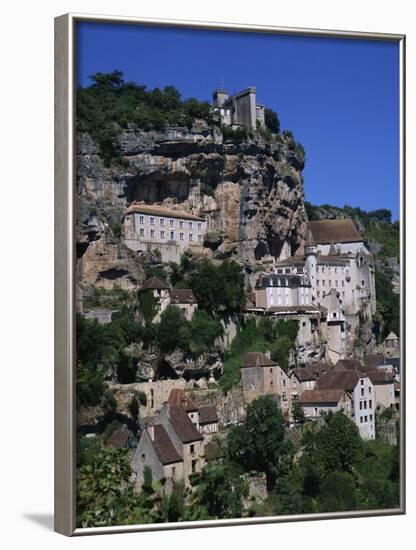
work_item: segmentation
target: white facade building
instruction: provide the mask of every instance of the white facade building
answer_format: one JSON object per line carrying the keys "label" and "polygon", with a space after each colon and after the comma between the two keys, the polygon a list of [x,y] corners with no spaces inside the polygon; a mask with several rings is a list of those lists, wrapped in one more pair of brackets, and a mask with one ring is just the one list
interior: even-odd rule
{"label": "white facade building", "polygon": [[190,249],[197,253],[202,251],[204,238],[207,228],[206,219],[192,214],[155,205],[132,204],[126,212],[124,224],[124,241],[127,247],[135,251],[154,250],[159,250],[163,262],[171,261],[179,263],[181,256],[185,249]]}

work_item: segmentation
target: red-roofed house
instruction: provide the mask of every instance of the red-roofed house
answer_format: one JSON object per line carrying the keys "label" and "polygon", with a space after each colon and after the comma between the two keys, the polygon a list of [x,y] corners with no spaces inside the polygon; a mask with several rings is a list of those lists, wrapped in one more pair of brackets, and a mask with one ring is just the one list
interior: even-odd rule
{"label": "red-roofed house", "polygon": [[345,391],[341,389],[325,389],[317,390],[307,390],[302,393],[298,400],[304,412],[305,418],[316,418],[320,416],[324,413],[343,411],[349,416],[351,415],[351,399]]}

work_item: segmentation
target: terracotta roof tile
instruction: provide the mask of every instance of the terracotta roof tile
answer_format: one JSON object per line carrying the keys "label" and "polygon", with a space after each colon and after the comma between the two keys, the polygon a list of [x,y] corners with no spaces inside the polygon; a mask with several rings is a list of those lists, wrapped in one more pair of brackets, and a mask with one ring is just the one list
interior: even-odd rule
{"label": "terracotta roof tile", "polygon": [[366,366],[375,367],[381,366],[385,364],[385,359],[383,354],[369,354],[364,357],[364,362]]}
{"label": "terracotta roof tile", "polygon": [[343,389],[320,389],[316,390],[305,390],[299,398],[298,402],[302,404],[323,403],[338,403],[342,398],[345,393]]}
{"label": "terracotta roof tile", "polygon": [[190,443],[194,441],[198,441],[203,439],[202,435],[198,431],[188,416],[187,412],[181,407],[169,406],[168,409],[168,416],[171,423],[175,431],[182,443]]}
{"label": "terracotta roof tile", "polygon": [[156,277],[152,277],[149,279],[147,279],[143,285],[140,290],[154,289],[159,290],[166,290],[170,288],[169,286],[158,278]]}
{"label": "terracotta roof tile", "polygon": [[211,405],[206,405],[208,406],[201,406],[199,409],[199,424],[213,423],[218,422],[218,416],[217,411],[215,406]]}
{"label": "terracotta roof tile", "polygon": [[126,214],[127,215],[134,213],[141,213],[149,215],[161,216],[169,218],[176,218],[200,221],[204,222],[206,220],[199,216],[183,211],[171,209],[161,206],[153,204],[152,205],[138,204],[132,203],[128,208]]}
{"label": "terracotta roof tile", "polygon": [[174,304],[186,304],[184,303],[192,304],[196,304],[197,302],[196,298],[192,290],[193,289],[171,289],[170,291],[171,303]]}
{"label": "terracotta roof tile", "polygon": [[248,352],[245,356],[244,360],[240,368],[249,367],[253,367],[258,366],[262,367],[273,366],[278,366],[278,364],[267,357],[266,353],[260,352]]}
{"label": "terracotta roof tile", "polygon": [[346,391],[353,391],[363,374],[356,370],[348,370],[332,368],[331,370],[321,375],[317,380],[316,389],[342,389]]}
{"label": "terracotta roof tile", "polygon": [[163,426],[159,424],[153,426],[154,434],[154,438],[152,442],[154,449],[161,463],[164,465],[182,461],[181,457],[176,450],[168,434]]}
{"label": "terracotta roof tile", "polygon": [[176,407],[182,407],[185,411],[190,412],[198,410],[198,405],[181,389],[172,389],[169,395],[168,400],[168,405]]}
{"label": "terracotta roof tile", "polygon": [[350,242],[359,242],[363,240],[354,223],[349,217],[344,219],[324,220],[312,221],[308,222],[308,228],[312,233],[313,238],[317,244],[343,243]]}

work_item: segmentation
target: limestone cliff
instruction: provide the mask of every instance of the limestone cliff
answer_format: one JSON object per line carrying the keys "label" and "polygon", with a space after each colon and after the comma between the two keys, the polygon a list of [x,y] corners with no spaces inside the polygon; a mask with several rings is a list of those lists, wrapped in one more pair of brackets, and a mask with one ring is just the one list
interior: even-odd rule
{"label": "limestone cliff", "polygon": [[225,140],[219,127],[197,120],[192,128],[178,127],[157,131],[123,130],[119,136],[120,158],[109,167],[105,166],[98,148],[87,133],[79,133],[77,139],[77,180],[79,203],[77,222],[77,245],[79,277],[81,284],[92,284],[108,288],[116,282],[125,288],[136,288],[143,279],[139,255],[127,249],[123,244],[123,219],[126,208],[133,201],[171,205],[180,205],[180,209],[209,217],[209,229],[204,242],[205,252],[215,259],[233,258],[250,270],[256,262],[269,255],[276,257],[295,252],[304,239],[306,218],[302,175],[303,157],[290,134],[281,134],[268,142],[257,131],[242,141],[232,137]]}

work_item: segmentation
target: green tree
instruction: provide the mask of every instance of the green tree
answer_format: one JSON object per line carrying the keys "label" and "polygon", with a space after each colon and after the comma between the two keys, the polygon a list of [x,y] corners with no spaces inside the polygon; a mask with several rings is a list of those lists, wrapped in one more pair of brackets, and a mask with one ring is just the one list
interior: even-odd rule
{"label": "green tree", "polygon": [[77,526],[82,527],[92,527],[139,523],[148,523],[154,521],[154,517],[152,513],[153,503],[147,496],[137,494],[131,481],[131,471],[128,453],[124,449],[102,448],[101,452],[93,457],[90,463],[79,467],[77,473]]}
{"label": "green tree", "polygon": [[292,408],[292,412],[293,418],[296,423],[303,424],[305,420],[305,416],[303,410],[301,406],[298,402],[294,402]]}
{"label": "green tree", "polygon": [[322,483],[320,493],[317,499],[319,512],[328,512],[351,511],[355,510],[357,506],[357,494],[354,479],[350,473],[335,471],[330,473],[329,473]]}
{"label": "green tree", "polygon": [[328,415],[326,424],[311,440],[306,450],[306,460],[310,459],[312,453],[312,458],[311,462],[316,462],[318,466],[323,472],[338,471],[349,472],[362,451],[362,441],[357,427],[354,422],[341,412],[334,414]]}
{"label": "green tree", "polygon": [[275,134],[278,134],[280,131],[280,122],[277,113],[273,111],[273,110],[269,108],[265,108],[265,124],[268,129]]}
{"label": "green tree", "polygon": [[246,471],[254,470],[266,473],[267,485],[269,489],[273,488],[278,474],[287,457],[289,449],[284,444],[284,421],[283,416],[274,399],[270,396],[263,396],[248,404],[246,418],[243,424],[233,428],[228,437],[228,446],[227,451],[229,459],[242,467]]}
{"label": "green tree", "polygon": [[139,309],[147,326],[150,325],[152,322],[157,312],[158,301],[154,296],[151,290],[144,290],[139,292],[138,297],[139,305]]}
{"label": "green tree", "polygon": [[189,325],[190,331],[190,351],[195,358],[204,353],[213,350],[216,340],[223,336],[224,331],[221,322],[216,318],[211,317],[206,311],[197,309],[193,315]]}
{"label": "green tree", "polygon": [[248,486],[244,479],[240,476],[227,464],[208,464],[203,470],[199,479],[196,491],[197,501],[201,507],[205,508],[211,518],[216,518],[221,519],[242,517],[243,513],[243,499],[248,496]]}
{"label": "green tree", "polygon": [[190,335],[189,324],[181,310],[176,306],[170,305],[162,312],[160,322],[157,326],[157,340],[161,353],[171,353],[176,349],[180,349],[184,350],[189,348]]}

